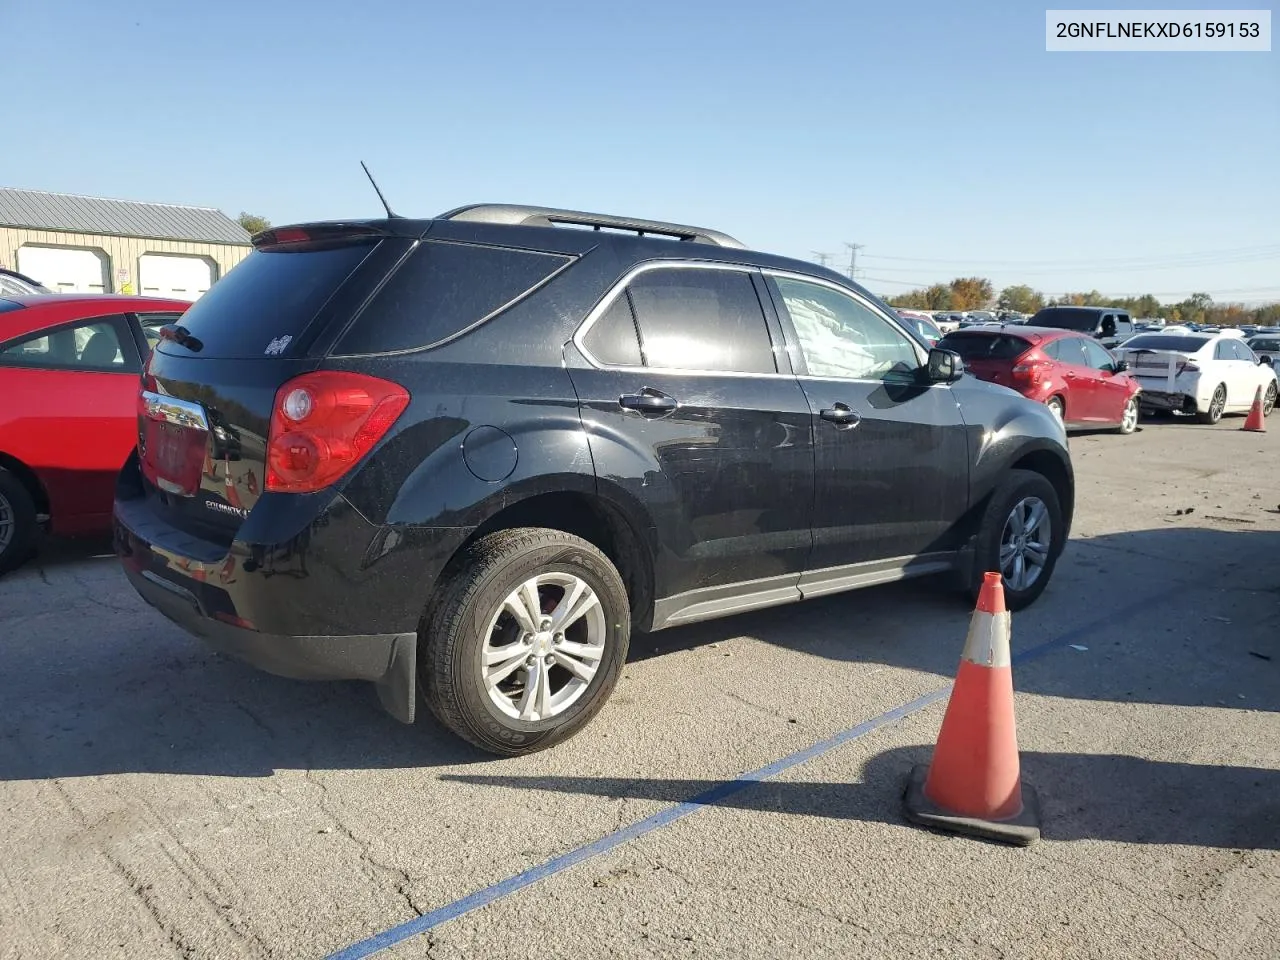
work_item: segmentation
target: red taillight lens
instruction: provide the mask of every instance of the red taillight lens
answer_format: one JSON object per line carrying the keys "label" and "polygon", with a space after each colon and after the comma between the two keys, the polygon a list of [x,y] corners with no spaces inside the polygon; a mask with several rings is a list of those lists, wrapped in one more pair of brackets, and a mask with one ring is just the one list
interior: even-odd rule
{"label": "red taillight lens", "polygon": [[1026,381],[1032,384],[1039,383],[1045,370],[1046,364],[1037,360],[1020,362],[1011,369],[1015,379]]}
{"label": "red taillight lens", "polygon": [[301,493],[317,491],[339,480],[382,438],[409,403],[409,393],[399,384],[362,374],[330,371],[305,374],[288,381],[277,391],[273,405],[267,449],[266,491]]}

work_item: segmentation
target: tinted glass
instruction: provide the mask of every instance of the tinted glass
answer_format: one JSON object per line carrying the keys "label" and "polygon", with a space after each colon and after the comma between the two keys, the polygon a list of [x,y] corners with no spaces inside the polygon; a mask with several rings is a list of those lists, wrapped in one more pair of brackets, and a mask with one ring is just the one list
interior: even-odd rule
{"label": "tinted glass", "polygon": [[592,326],[583,341],[589,353],[600,363],[610,365],[640,366],[642,362],[639,340],[628,295],[624,291]]}
{"label": "tinted glass", "polygon": [[0,366],[115,372],[138,372],[140,368],[132,339],[120,334],[126,328],[122,318],[100,317],[10,341],[0,347]]}
{"label": "tinted glass", "polygon": [[1256,359],[1248,345],[1239,340],[1226,341],[1230,344],[1233,355],[1237,359],[1251,363],[1256,362]]}
{"label": "tinted glass", "polygon": [[463,331],[510,305],[569,261],[567,257],[520,250],[455,243],[425,241],[387,283],[335,348],[337,354],[375,353],[426,347]]}
{"label": "tinted glass", "polygon": [[1174,334],[1143,334],[1126,341],[1123,349],[1130,350],[1152,350],[1171,351],[1183,353],[1195,353],[1204,347],[1207,342],[1206,338],[1200,337],[1181,336]]}
{"label": "tinted glass", "polygon": [[[286,353],[290,342],[302,334],[324,304],[372,249],[371,244],[348,244],[341,247],[256,250],[221,278],[185,313],[181,324],[202,344],[198,354],[201,358],[252,358]],[[168,341],[158,349],[163,353],[187,354],[186,349]]]}
{"label": "tinted glass", "polygon": [[980,360],[1013,360],[1029,349],[1031,345],[1027,340],[1006,334],[1000,333],[985,334],[972,332],[962,333],[947,334],[937,345],[939,348],[951,350],[959,354],[965,361]]}
{"label": "tinted glass", "polygon": [[1059,362],[1077,366],[1090,366],[1085,348],[1086,341],[1081,338],[1071,337],[1058,340],[1058,356]]}
{"label": "tinted glass", "polygon": [[764,314],[749,275],[745,272],[710,269],[659,269],[642,273],[628,285],[640,333],[644,362],[651,367],[751,373],[775,373],[776,369]]}
{"label": "tinted glass", "polygon": [[1043,309],[1034,315],[1028,325],[1083,331],[1092,331],[1099,325],[1099,311],[1081,308],[1056,307]]}
{"label": "tinted glass", "polygon": [[0,299],[0,313],[7,312],[15,310],[24,309],[24,305],[10,300]]}
{"label": "tinted glass", "polygon": [[1237,359],[1234,352],[1232,343],[1228,341],[1220,341],[1216,344],[1214,356],[1217,360],[1232,360]]}
{"label": "tinted glass", "polygon": [[889,375],[913,376],[920,360],[910,340],[884,318],[856,299],[826,286],[788,278],[774,278],[787,313],[796,332],[809,374],[813,376],[849,379],[882,379]]}
{"label": "tinted glass", "polygon": [[1275,352],[1280,351],[1280,338],[1256,338],[1248,342],[1252,350],[1256,351]]}
{"label": "tinted glass", "polygon": [[1114,359],[1107,350],[1093,340],[1080,340],[1085,352],[1088,365],[1093,368],[1099,370],[1110,369],[1114,364]]}
{"label": "tinted glass", "polygon": [[1051,341],[1041,346],[1041,353],[1051,360],[1055,361],[1059,360],[1059,341]]}

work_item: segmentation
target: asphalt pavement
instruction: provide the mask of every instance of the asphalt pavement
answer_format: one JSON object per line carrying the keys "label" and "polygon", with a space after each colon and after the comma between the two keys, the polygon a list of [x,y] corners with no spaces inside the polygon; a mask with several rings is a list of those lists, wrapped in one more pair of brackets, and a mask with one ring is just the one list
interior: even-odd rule
{"label": "asphalt pavement", "polygon": [[1280,436],[1241,432],[1239,417],[1210,428],[1181,420],[1151,423],[1134,436],[1073,435],[1079,489],[1074,537],[1045,596],[1013,620],[1017,720],[1024,779],[1039,791],[1044,840],[1023,850],[923,831],[901,818],[901,792],[911,764],[928,760],[971,611],[933,580],[898,584],[639,637],[614,699],[585,731],[548,753],[497,761],[455,740],[427,718],[408,728],[381,714],[372,690],[360,684],[309,684],[271,677],[209,652],[135,597],[103,544],[52,545],[0,588],[0,958],[490,958],[651,957],[1280,958]]}

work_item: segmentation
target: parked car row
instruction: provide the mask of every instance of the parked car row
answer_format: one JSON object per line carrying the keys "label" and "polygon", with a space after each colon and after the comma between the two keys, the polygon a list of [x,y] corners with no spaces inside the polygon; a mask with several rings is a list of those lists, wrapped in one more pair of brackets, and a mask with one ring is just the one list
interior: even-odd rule
{"label": "parked car row", "polygon": [[973,597],[984,570],[1000,570],[1011,609],[1032,604],[1050,581],[1076,508],[1067,427],[1137,429],[1140,407],[1168,406],[1218,419],[1263,384],[1274,407],[1276,374],[1237,337],[1172,332],[1131,340],[1120,357],[1104,345],[1132,322],[1122,311],[1049,307],[1034,324],[975,323],[945,334],[926,316],[893,310],[839,273],[746,248],[717,230],[544,208],[475,205],[430,218],[303,224],[260,232],[250,255],[195,304],[133,297],[29,295],[0,300],[0,571],[25,560],[40,523],[55,533],[90,533],[111,521],[127,581],[153,608],[216,648],[285,677],[370,680],[391,715],[412,723],[420,695],[447,728],[491,753],[522,754],[548,746],[584,727],[612,693],[634,628],[649,631],[905,578],[946,572]]}

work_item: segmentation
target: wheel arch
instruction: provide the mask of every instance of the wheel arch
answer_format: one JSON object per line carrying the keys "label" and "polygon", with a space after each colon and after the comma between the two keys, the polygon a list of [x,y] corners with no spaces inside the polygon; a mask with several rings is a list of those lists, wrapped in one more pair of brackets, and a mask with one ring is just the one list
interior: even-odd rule
{"label": "wheel arch", "polygon": [[47,516],[51,514],[51,501],[46,488],[35,471],[22,461],[13,456],[0,451],[0,469],[4,469],[13,474],[29,493],[35,506],[38,515]]}
{"label": "wheel arch", "polygon": [[585,489],[534,492],[515,501],[504,498],[454,552],[444,566],[442,578],[449,575],[469,547],[482,537],[498,531],[522,527],[539,527],[557,530],[580,537],[600,549],[617,568],[627,590],[634,626],[645,631],[651,626],[654,596],[654,557],[644,526],[634,512],[616,500]]}

